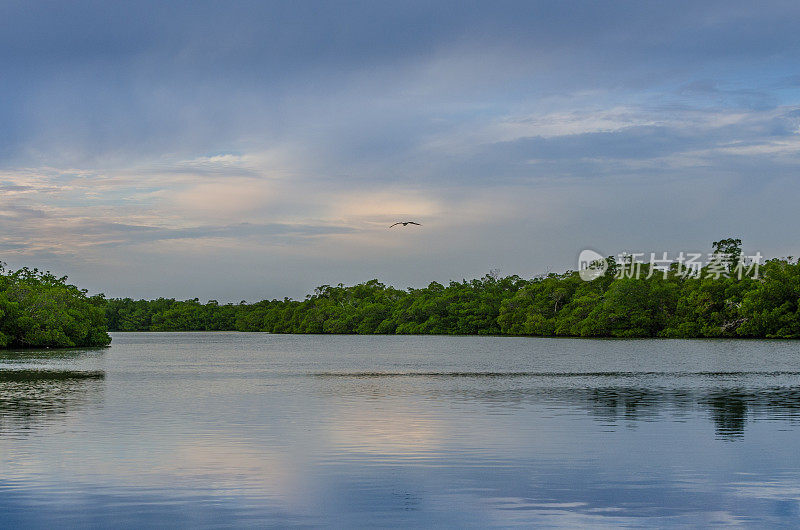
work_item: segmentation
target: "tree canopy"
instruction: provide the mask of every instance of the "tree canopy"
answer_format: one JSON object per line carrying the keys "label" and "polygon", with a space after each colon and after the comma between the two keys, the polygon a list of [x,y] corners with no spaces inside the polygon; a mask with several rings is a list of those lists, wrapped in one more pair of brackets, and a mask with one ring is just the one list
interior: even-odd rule
{"label": "tree canopy", "polygon": [[481,279],[453,281],[446,285],[434,282],[423,288],[400,290],[375,280],[352,286],[321,286],[303,300],[266,300],[250,304],[220,304],[213,300],[203,305],[197,299],[184,301],[163,298],[155,300],[109,299],[105,308],[109,329],[131,331],[239,330],[278,333],[513,335],[596,337],[739,337],[800,338],[800,263],[792,258],[772,259],[761,265],[757,275],[752,270],[742,275],[733,274],[741,254],[741,239],[727,238],[713,243],[715,261],[693,275],[686,275],[681,263],[671,263],[668,268],[658,271],[643,263],[638,279],[621,273],[628,264],[611,259],[603,276],[584,282],[576,271],[549,274],[527,280],[517,276],[501,277],[489,273]]}
{"label": "tree canopy", "polygon": [[776,258],[742,272],[741,239],[729,238],[713,242],[713,261],[689,274],[683,262],[676,261],[662,267],[642,263],[638,275],[628,274],[634,262],[609,258],[604,273],[585,282],[578,272],[551,273],[530,279],[489,273],[480,279],[453,281],[446,285],[434,282],[423,288],[397,289],[374,280],[352,286],[322,285],[301,301],[289,299],[232,304],[160,298],[154,300],[106,299],[102,294],[94,296],[68,283],[66,278],[26,267],[12,272],[0,264],[0,347],[78,347],[107,345],[111,339],[106,331],[255,331],[277,333],[518,335],[581,337],[719,337],[800,338],[800,259]]}
{"label": "tree canopy", "polygon": [[67,283],[67,277],[57,277],[50,273],[28,268],[12,271],[6,270],[4,264],[0,263],[0,347],[56,347],[101,346],[109,344],[111,339],[106,330],[105,307],[106,301],[102,295],[89,297],[85,291]]}

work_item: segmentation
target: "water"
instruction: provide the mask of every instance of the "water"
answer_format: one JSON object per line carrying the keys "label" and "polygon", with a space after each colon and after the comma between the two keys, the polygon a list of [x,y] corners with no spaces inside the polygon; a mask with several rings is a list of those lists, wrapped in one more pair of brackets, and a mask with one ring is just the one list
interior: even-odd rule
{"label": "water", "polygon": [[390,526],[666,526],[799,526],[800,514],[800,343],[787,341],[538,339],[532,338],[350,336],[286,336],[234,333],[116,333],[111,348],[95,350],[0,352],[0,527],[43,527]]}

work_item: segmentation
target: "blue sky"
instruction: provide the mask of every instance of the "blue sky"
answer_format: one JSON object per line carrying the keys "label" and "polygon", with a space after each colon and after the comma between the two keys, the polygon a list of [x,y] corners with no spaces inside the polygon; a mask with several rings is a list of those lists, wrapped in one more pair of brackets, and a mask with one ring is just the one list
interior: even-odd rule
{"label": "blue sky", "polygon": [[[742,236],[746,249],[770,255],[799,255],[795,209],[800,192],[800,5],[794,2],[312,2],[37,3],[0,2],[0,260],[51,269],[94,291],[114,296],[243,299],[301,296],[320,284],[365,281],[374,277],[401,287],[480,276],[490,269],[525,276],[575,267],[579,251],[589,247],[608,255],[626,251],[706,251],[715,238]],[[386,225],[408,218],[423,222],[422,228],[386,231]]]}

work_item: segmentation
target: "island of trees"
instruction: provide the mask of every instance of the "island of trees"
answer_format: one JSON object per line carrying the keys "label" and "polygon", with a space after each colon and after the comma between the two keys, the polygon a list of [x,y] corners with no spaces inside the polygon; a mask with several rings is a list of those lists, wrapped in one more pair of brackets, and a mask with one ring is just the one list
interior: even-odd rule
{"label": "island of trees", "polygon": [[0,262],[0,348],[104,346],[110,343],[105,315],[106,300],[100,295],[89,298],[86,291],[69,284],[66,277],[57,277],[50,273],[28,268],[12,271],[6,270],[5,265]]}
{"label": "island of trees", "polygon": [[577,272],[553,273],[529,279],[491,274],[479,279],[443,284],[433,282],[424,288],[401,290],[373,280],[353,286],[321,286],[303,300],[286,299],[234,304],[160,298],[155,300],[107,299],[102,295],[92,296],[48,272],[25,268],[13,272],[0,267],[0,347],[67,347],[104,346],[111,341],[107,331],[255,331],[275,333],[513,335],[581,337],[715,337],[800,338],[800,259],[774,258],[737,275],[734,268],[741,254],[741,240],[725,239],[714,243],[715,255],[728,256],[724,266],[710,264],[688,276],[677,262],[656,270],[643,263],[637,278],[623,273],[626,264],[609,257],[606,269],[588,282]]}

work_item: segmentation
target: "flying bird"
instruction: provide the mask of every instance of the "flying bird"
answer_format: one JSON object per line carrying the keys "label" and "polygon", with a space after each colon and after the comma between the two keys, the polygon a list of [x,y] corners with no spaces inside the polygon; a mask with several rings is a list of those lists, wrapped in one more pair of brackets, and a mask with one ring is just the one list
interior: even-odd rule
{"label": "flying bird", "polygon": [[388,227],[391,228],[397,225],[401,225],[401,223],[404,227],[410,224],[413,225],[421,226],[421,224],[416,222],[411,221],[408,221],[404,222],[398,222],[393,224]]}

